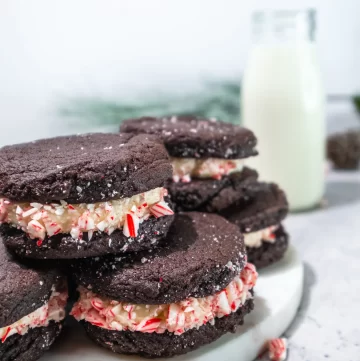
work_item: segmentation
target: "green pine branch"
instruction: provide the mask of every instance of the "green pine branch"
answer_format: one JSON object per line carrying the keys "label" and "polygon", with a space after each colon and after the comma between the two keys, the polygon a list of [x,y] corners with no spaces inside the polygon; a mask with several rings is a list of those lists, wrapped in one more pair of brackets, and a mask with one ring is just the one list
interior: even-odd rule
{"label": "green pine branch", "polygon": [[70,98],[58,107],[58,114],[69,119],[71,121],[79,123],[97,125],[119,125],[123,119],[140,117],[145,115],[154,116],[165,116],[174,114],[179,115],[195,115],[207,117],[215,117],[228,122],[238,123],[240,116],[240,86],[234,82],[213,82],[208,83],[204,91],[196,94],[191,94],[180,96],[159,96],[156,98],[148,98],[141,101],[127,102],[119,100],[115,101],[93,97],[91,98]]}

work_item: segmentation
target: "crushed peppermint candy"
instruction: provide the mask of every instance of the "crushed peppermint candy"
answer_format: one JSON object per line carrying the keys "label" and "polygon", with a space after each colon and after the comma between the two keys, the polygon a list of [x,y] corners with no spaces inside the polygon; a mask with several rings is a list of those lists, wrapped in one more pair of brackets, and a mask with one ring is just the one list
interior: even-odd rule
{"label": "crushed peppermint candy", "polygon": [[[156,305],[132,304],[120,302],[99,296],[83,287],[79,287],[80,298],[75,304],[71,313],[78,321],[84,320],[96,326],[106,329],[120,331],[125,330],[149,333],[155,332],[160,333],[167,331],[179,335],[193,328],[198,328],[209,322],[213,324],[215,318],[221,318],[237,311],[249,299],[253,297],[251,291],[256,282],[258,275],[254,266],[248,263],[237,277],[232,280],[227,287],[214,295],[209,296],[202,298],[195,298],[191,297],[183,301],[175,303]],[[164,280],[160,277],[158,286]]]}
{"label": "crushed peppermint candy", "polygon": [[279,225],[275,225],[253,232],[244,234],[244,241],[246,246],[252,248],[257,248],[261,246],[264,242],[273,243],[275,242],[276,238],[274,233],[279,227]]}
{"label": "crushed peppermint candy", "polygon": [[150,209],[150,213],[156,217],[157,218],[167,215],[173,215],[174,213],[169,207],[167,203],[163,201],[162,201],[155,204],[148,209]]}
{"label": "crushed peppermint candy", "polygon": [[269,357],[271,361],[282,361],[286,360],[287,356],[287,339],[285,338],[276,338],[278,339],[273,339],[268,342],[269,352]]}
{"label": "crushed peppermint candy", "polygon": [[137,216],[132,210],[131,212],[127,213],[126,216],[124,225],[123,230],[124,236],[134,238],[138,236],[138,232],[140,223],[140,219]]}
{"label": "crushed peppermint candy", "polygon": [[207,158],[203,159],[191,158],[171,158],[173,169],[173,182],[190,182],[192,178],[208,178],[221,179],[223,176],[228,175],[234,172],[238,172],[242,170],[244,165],[244,159],[233,159]]}
{"label": "crushed peppermint candy", "polygon": [[64,319],[66,314],[65,307],[67,303],[68,295],[68,291],[57,292],[53,286],[53,290],[48,302],[47,303],[30,314],[25,316],[19,320],[12,324],[4,327],[0,328],[0,339],[3,344],[11,335],[18,334],[23,335],[27,333],[31,328],[44,327],[48,326],[51,321],[59,322]]}
{"label": "crushed peppermint candy", "polygon": [[50,237],[62,233],[69,233],[73,239],[82,240],[84,232],[88,234],[89,242],[93,236],[94,232],[104,232],[110,235],[117,229],[122,229],[125,236],[133,238],[137,237],[140,224],[145,221],[150,217],[155,216],[156,218],[174,214],[164,199],[168,192],[163,188],[159,187],[149,191],[126,198],[92,204],[69,204],[63,200],[58,203],[45,204],[37,203],[14,203],[4,198],[0,198],[0,223],[7,223],[22,230],[26,233],[33,239],[44,240],[46,236]]}

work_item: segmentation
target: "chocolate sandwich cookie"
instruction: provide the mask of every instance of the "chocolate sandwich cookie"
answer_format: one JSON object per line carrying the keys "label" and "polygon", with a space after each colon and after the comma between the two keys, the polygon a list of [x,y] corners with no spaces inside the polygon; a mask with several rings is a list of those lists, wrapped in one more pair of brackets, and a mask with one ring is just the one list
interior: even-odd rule
{"label": "chocolate sandwich cookie", "polygon": [[171,196],[176,211],[199,211],[213,213],[217,213],[227,208],[237,201],[243,202],[248,200],[252,194],[250,186],[255,182],[258,176],[257,172],[249,168],[245,167],[242,171],[234,173],[224,176],[220,179],[192,179],[190,183],[180,182],[173,182],[171,181],[167,183],[167,188]]}
{"label": "chocolate sandwich cookie", "polygon": [[253,288],[256,282],[257,276],[255,267],[245,261],[245,248],[242,235],[237,227],[216,214],[191,212],[177,214],[168,234],[161,247],[151,252],[141,252],[132,256],[114,257],[105,257],[98,259],[87,259],[73,265],[75,277],[79,285],[80,296],[71,313],[78,321],[82,321],[88,334],[96,343],[117,353],[136,354],[147,357],[164,357],[186,353],[211,342],[228,332],[234,332],[237,326],[243,323],[243,317],[253,309]]}
{"label": "chocolate sandwich cookie", "polygon": [[177,210],[214,212],[229,206],[232,200],[247,198],[246,186],[249,182],[253,182],[257,177],[256,172],[244,167],[244,159],[257,154],[256,147],[256,138],[250,130],[224,122],[196,117],[184,116],[178,117],[172,117],[156,118],[148,117],[127,120],[123,122],[120,129],[125,132],[155,134],[161,139],[170,155],[173,168],[173,182],[168,188]]}
{"label": "chocolate sandwich cookie", "polygon": [[149,135],[114,134],[94,134],[60,137],[0,148],[0,234],[7,247],[23,257],[36,258],[75,258],[136,251],[152,248],[166,235],[173,218],[173,212],[165,200],[167,193],[163,183],[171,176],[171,167],[166,150],[156,137]]}
{"label": "chocolate sandwich cookie", "polygon": [[169,153],[172,157],[198,159],[214,158],[229,159],[241,159],[258,154],[254,149],[256,144],[256,139],[253,133],[249,130],[229,123],[225,123],[217,120],[191,116],[172,116],[159,118],[151,117],[144,117],[136,119],[130,119],[123,121],[120,127],[121,132],[140,134],[144,133],[157,135],[162,139]]}
{"label": "chocolate sandwich cookie", "polygon": [[36,360],[49,348],[61,331],[62,321],[65,316],[65,308],[67,300],[67,290],[65,281],[55,270],[46,270],[32,269],[18,263],[16,259],[8,253],[2,242],[0,242],[0,337],[0,361],[29,361]]}
{"label": "chocolate sandwich cookie", "polygon": [[244,237],[249,262],[253,263],[258,269],[269,265],[282,258],[288,246],[288,235],[285,231],[281,223],[288,213],[288,204],[285,194],[276,184],[270,183],[255,183],[250,187],[252,196],[247,202],[235,202],[232,206],[227,209],[222,211],[222,215],[230,221],[238,226]]}

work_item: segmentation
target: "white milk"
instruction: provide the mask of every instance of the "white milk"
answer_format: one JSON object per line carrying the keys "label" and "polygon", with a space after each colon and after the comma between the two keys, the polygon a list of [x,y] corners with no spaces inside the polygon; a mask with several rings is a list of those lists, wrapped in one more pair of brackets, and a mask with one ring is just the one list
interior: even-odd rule
{"label": "white milk", "polygon": [[290,42],[278,42],[254,45],[250,54],[247,68],[244,75],[242,91],[242,113],[243,125],[254,131],[258,139],[258,146],[259,156],[251,159],[248,164],[258,170],[261,180],[277,182],[286,191],[291,210],[301,210],[316,206],[322,198],[324,191],[325,131],[324,110],[324,93],[320,77],[315,50],[313,43],[304,41]]}

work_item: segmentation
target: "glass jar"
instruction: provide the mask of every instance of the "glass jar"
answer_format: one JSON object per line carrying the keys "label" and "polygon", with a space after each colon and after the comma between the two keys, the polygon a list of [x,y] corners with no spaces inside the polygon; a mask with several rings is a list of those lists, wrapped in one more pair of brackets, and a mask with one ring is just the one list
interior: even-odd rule
{"label": "glass jar", "polygon": [[302,210],[314,207],[321,201],[324,191],[325,141],[325,113],[324,108],[325,98],[315,48],[315,10],[298,11],[290,10],[288,11],[260,11],[253,14],[252,24],[253,30],[253,42],[243,80],[241,100],[242,120],[244,126],[253,130],[258,138],[259,156],[250,160],[249,165],[258,170],[260,179],[278,183],[287,194],[291,210]]}

